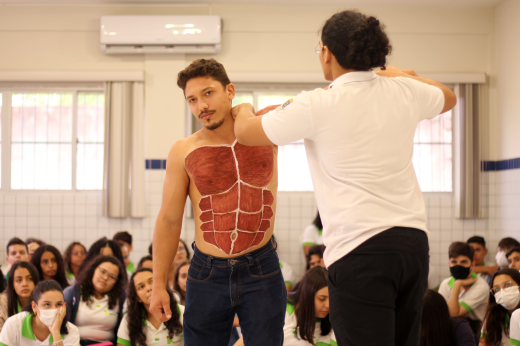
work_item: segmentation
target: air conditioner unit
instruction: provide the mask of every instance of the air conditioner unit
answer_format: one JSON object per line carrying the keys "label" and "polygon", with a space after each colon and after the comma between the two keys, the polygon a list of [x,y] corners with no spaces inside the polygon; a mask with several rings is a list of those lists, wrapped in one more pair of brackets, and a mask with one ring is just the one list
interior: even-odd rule
{"label": "air conditioner unit", "polygon": [[221,32],[222,22],[220,16],[101,16],[101,50],[107,54],[179,53],[219,53],[221,48]]}

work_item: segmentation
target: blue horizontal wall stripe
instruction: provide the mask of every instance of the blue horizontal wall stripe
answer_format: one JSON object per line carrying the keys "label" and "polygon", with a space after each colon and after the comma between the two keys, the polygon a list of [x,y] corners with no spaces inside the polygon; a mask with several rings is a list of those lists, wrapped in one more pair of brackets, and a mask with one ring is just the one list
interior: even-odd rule
{"label": "blue horizontal wall stripe", "polygon": [[157,170],[161,170],[166,168],[166,160],[156,159],[148,159],[146,160],[145,161],[145,167],[146,169]]}
{"label": "blue horizontal wall stripe", "polygon": [[500,171],[514,169],[520,169],[520,158],[516,158],[512,159],[509,159],[497,161],[482,161],[481,164],[481,171]]}

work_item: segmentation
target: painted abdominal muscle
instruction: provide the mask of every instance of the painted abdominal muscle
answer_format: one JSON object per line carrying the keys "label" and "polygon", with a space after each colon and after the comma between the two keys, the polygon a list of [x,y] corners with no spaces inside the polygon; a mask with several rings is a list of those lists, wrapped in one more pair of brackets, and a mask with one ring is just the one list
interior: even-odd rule
{"label": "painted abdominal muscle", "polygon": [[185,167],[202,196],[199,203],[201,226],[204,241],[215,246],[229,255],[238,254],[262,242],[266,232],[270,227],[270,220],[274,214],[271,207],[274,201],[274,196],[267,186],[273,177],[274,157],[272,146],[250,147],[244,146],[235,141],[233,145],[205,146],[195,149],[185,157]]}

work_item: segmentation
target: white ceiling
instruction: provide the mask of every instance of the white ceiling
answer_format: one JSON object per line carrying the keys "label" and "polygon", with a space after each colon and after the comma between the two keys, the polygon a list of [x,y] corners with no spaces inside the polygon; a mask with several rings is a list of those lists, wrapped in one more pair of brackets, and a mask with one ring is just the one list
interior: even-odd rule
{"label": "white ceiling", "polygon": [[111,0],[0,0],[0,6],[3,4],[81,4],[152,4],[201,3],[205,4],[218,3],[253,4],[275,4],[302,5],[300,4],[313,5],[319,4],[328,5],[355,6],[392,6],[396,5],[413,6],[445,6],[468,7],[494,7],[503,0],[205,0]]}

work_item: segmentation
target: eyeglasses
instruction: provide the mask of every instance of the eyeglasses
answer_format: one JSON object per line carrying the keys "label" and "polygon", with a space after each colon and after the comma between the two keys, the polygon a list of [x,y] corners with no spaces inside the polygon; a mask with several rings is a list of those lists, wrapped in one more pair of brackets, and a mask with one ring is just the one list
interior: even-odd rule
{"label": "eyeglasses", "polygon": [[501,289],[509,288],[517,285],[512,282],[514,281],[504,281],[499,287],[498,285],[494,286],[490,289],[490,292],[494,295],[499,292],[500,292]]}
{"label": "eyeglasses", "polygon": [[98,269],[100,273],[103,277],[107,277],[107,281],[111,281],[113,282],[117,280],[117,277],[115,275],[111,275],[104,269],[99,267],[96,269]]}
{"label": "eyeglasses", "polygon": [[318,42],[315,46],[315,51],[318,55],[319,53],[322,49],[322,46],[320,46],[320,42]]}

